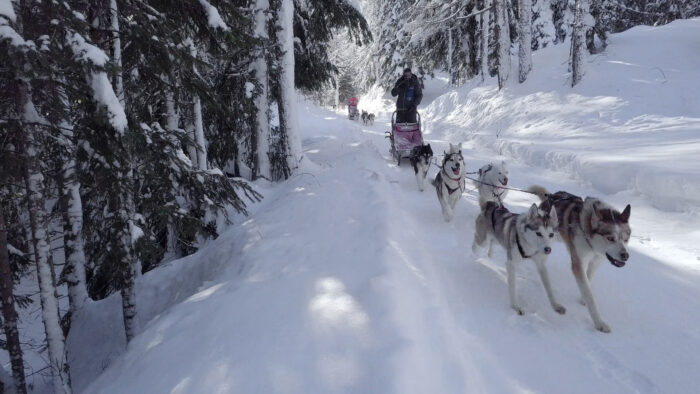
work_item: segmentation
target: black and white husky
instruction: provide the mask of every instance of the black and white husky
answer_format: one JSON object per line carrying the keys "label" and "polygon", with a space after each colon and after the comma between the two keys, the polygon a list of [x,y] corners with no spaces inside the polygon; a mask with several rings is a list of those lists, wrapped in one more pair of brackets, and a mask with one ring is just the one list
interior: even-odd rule
{"label": "black and white husky", "polygon": [[591,287],[591,282],[600,263],[606,259],[615,267],[624,267],[630,256],[627,247],[631,232],[629,221],[631,212],[630,204],[626,206],[622,212],[618,211],[604,202],[596,198],[588,197],[584,199],[578,196],[562,191],[551,194],[539,186],[533,186],[529,190],[538,195],[542,201],[541,207],[551,207],[556,210],[559,221],[558,231],[559,237],[566,245],[570,255],[572,271],[577,283],[582,297],[582,301],[588,309],[597,330],[606,333],[610,332],[610,328],[601,318]]}
{"label": "black and white husky", "polygon": [[368,123],[371,125],[373,125],[374,122],[376,117],[374,113],[369,113],[368,118]]}
{"label": "black and white husky", "polygon": [[446,222],[450,222],[454,216],[454,209],[462,193],[465,189],[465,170],[464,159],[461,151],[462,143],[456,145],[450,144],[450,150],[444,154],[441,171],[437,175],[433,182],[432,182],[436,189],[438,199],[441,205],[443,217]]}
{"label": "black and white husky", "polygon": [[491,259],[493,251],[493,242],[497,241],[506,251],[507,258],[506,263],[508,284],[511,307],[519,314],[524,314],[517,299],[515,267],[516,263],[526,259],[532,260],[536,265],[551,306],[558,314],[564,314],[566,310],[556,301],[552,290],[548,273],[545,265],[547,257],[551,252],[551,246],[558,223],[556,210],[553,208],[548,212],[541,211],[536,204],[532,205],[526,214],[516,214],[509,212],[504,206],[488,200],[476,220],[474,242],[472,248],[476,254],[478,247],[486,246],[488,255]]}
{"label": "black and white husky", "polygon": [[480,208],[483,209],[487,201],[493,201],[500,205],[501,205],[509,190],[504,188],[508,185],[508,176],[509,172],[505,162],[501,161],[500,163],[490,163],[479,169],[478,186]]}
{"label": "black and white husky", "polygon": [[425,179],[427,176],[433,154],[430,144],[424,144],[413,148],[411,152],[410,161],[414,169],[415,174],[419,190],[424,192],[424,187]]}

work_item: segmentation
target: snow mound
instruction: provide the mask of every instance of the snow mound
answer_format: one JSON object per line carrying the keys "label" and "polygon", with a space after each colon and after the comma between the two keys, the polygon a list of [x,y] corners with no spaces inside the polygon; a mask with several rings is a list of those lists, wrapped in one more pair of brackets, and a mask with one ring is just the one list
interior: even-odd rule
{"label": "snow mound", "polygon": [[700,110],[700,19],[676,21],[668,25],[657,27],[639,26],[620,34],[612,34],[607,52],[588,58],[587,72],[580,84],[571,89],[566,61],[569,45],[558,45],[534,52],[534,70],[526,83],[520,85],[514,80],[500,93],[492,80],[482,85],[477,81],[441,96],[424,111],[424,119],[440,122],[441,129],[434,132],[448,139],[473,140],[478,144],[531,165],[566,171],[602,193],[611,194],[630,191],[643,196],[659,209],[670,211],[689,211],[700,206]]}

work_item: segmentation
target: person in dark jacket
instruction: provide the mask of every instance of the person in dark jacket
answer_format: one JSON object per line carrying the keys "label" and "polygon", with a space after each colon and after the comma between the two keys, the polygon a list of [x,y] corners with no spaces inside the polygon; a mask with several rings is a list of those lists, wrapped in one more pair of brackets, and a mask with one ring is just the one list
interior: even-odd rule
{"label": "person in dark jacket", "polygon": [[416,76],[412,73],[410,68],[405,68],[403,75],[396,83],[394,87],[391,91],[392,96],[398,96],[396,104],[397,110],[396,123],[417,123],[416,114],[416,110],[422,99],[422,90],[419,81]]}

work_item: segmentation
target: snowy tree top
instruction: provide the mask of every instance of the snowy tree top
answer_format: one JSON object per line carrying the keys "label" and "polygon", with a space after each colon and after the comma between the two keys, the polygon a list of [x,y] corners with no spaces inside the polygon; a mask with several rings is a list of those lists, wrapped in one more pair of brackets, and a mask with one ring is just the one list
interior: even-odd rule
{"label": "snowy tree top", "polygon": [[218,10],[207,1],[205,0],[199,0],[200,4],[203,6],[206,13],[208,17],[208,24],[213,28],[220,28],[225,31],[229,31],[230,29],[223,20],[220,15]]}

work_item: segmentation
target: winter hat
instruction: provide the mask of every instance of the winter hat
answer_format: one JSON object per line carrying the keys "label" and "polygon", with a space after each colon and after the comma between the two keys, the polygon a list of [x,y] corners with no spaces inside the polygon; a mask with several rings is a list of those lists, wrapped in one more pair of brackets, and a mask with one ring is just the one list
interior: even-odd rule
{"label": "winter hat", "polygon": [[405,68],[403,72],[405,73],[409,72],[408,73],[412,72],[410,67],[406,67],[408,68]]}

